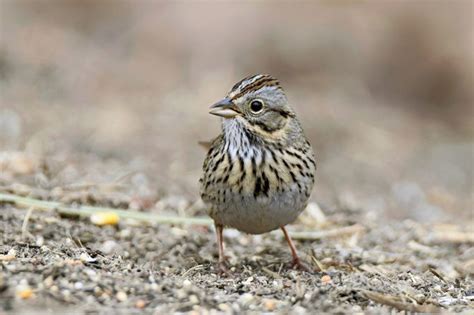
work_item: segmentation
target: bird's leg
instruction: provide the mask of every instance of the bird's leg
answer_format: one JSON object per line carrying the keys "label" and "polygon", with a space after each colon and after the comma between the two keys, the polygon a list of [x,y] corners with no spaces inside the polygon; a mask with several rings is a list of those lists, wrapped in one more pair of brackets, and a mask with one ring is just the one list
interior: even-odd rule
{"label": "bird's leg", "polygon": [[281,230],[283,231],[286,241],[287,241],[291,251],[292,257],[292,267],[294,268],[298,268],[305,271],[310,272],[312,271],[307,267],[307,266],[302,263],[297,253],[296,248],[292,240],[285,227],[281,225]]}
{"label": "bird's leg", "polygon": [[217,238],[218,248],[218,257],[219,255],[218,262],[218,268],[220,273],[223,274],[229,274],[229,272],[226,266],[226,258],[224,254],[223,235],[223,225],[222,225],[215,223],[216,234]]}

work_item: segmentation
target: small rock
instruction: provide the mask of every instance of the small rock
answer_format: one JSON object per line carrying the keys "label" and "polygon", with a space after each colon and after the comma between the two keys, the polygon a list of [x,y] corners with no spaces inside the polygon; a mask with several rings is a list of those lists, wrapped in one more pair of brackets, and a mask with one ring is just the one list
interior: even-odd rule
{"label": "small rock", "polygon": [[116,299],[121,302],[125,302],[126,301],[128,297],[126,293],[122,291],[120,291],[116,293]]}
{"label": "small rock", "polygon": [[263,302],[263,306],[265,310],[271,312],[275,310],[277,305],[277,300],[271,299],[264,299]]}
{"label": "small rock", "polygon": [[254,298],[252,294],[248,293],[244,293],[244,294],[240,296],[238,300],[240,304],[244,306],[248,306],[250,304],[254,301]]}
{"label": "small rock", "polygon": [[52,276],[48,276],[43,282],[44,286],[48,288],[52,286],[54,284],[54,280]]}
{"label": "small rock", "polygon": [[82,282],[77,282],[74,284],[74,288],[77,290],[82,290],[84,286]]}
{"label": "small rock", "polygon": [[36,241],[36,245],[40,247],[44,245],[44,237],[40,235],[40,236],[37,237]]}
{"label": "small rock", "polygon": [[148,303],[144,300],[140,299],[136,301],[135,306],[135,307],[139,309],[143,309],[146,305]]}
{"label": "small rock", "polygon": [[33,291],[29,286],[25,285],[19,285],[19,286],[16,291],[17,296],[22,299],[29,299],[33,297]]}
{"label": "small rock", "polygon": [[117,248],[118,247],[118,243],[112,240],[108,240],[104,242],[101,247],[101,251],[105,253],[106,254],[110,254],[114,252]]}
{"label": "small rock", "polygon": [[241,282],[245,285],[249,285],[253,282],[254,278],[252,277],[247,278],[245,281]]}
{"label": "small rock", "polygon": [[119,234],[120,238],[126,240],[130,239],[132,235],[132,231],[129,229],[124,229],[119,232]]}
{"label": "small rock", "polygon": [[321,277],[321,282],[326,285],[332,283],[332,279],[331,278],[329,275],[323,275],[325,276]]}
{"label": "small rock", "polygon": [[222,311],[228,313],[226,312],[230,312],[231,308],[229,305],[222,303],[218,305],[218,309]]}
{"label": "small rock", "polygon": [[191,289],[192,283],[190,280],[186,279],[183,281],[183,288],[189,289],[190,287]]}

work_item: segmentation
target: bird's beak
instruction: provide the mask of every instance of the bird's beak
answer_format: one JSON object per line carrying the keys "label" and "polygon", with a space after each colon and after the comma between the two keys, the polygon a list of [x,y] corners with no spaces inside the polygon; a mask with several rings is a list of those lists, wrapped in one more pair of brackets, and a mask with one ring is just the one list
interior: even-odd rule
{"label": "bird's beak", "polygon": [[220,101],[212,105],[209,112],[211,114],[219,116],[226,118],[232,118],[239,114],[240,114],[240,112],[237,106],[228,98],[225,98]]}

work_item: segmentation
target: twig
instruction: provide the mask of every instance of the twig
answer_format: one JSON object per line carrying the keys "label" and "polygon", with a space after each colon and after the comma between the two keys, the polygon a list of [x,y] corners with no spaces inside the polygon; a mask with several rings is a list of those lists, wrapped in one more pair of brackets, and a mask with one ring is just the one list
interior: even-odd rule
{"label": "twig", "polygon": [[25,216],[23,221],[21,230],[22,232],[21,236],[22,240],[25,240],[27,236],[28,232],[27,227],[28,229],[28,223],[32,213],[34,209],[34,207],[30,207],[27,212]]}
{"label": "twig", "polygon": [[356,233],[361,233],[365,231],[365,227],[359,224],[354,224],[354,225],[343,227],[322,231],[298,232],[290,232],[292,239],[307,240],[315,240],[329,238],[344,237],[349,236]]}
{"label": "twig", "polygon": [[408,303],[402,302],[396,297],[391,295],[387,295],[371,291],[365,290],[361,290],[362,294],[367,298],[375,302],[393,307],[400,311],[404,311],[424,313],[437,313],[441,311],[435,306],[433,305],[419,305]]}
{"label": "twig", "polygon": [[428,239],[429,243],[439,244],[452,243],[456,244],[469,243],[474,243],[474,233],[472,232],[454,231],[446,231],[440,230],[442,231],[435,231]]}
{"label": "twig", "polygon": [[262,267],[262,270],[270,276],[275,279],[280,279],[282,278],[278,273],[274,272],[269,269],[265,267]]}
{"label": "twig", "polygon": [[103,207],[82,206],[74,207],[64,205],[59,202],[39,200],[10,194],[0,194],[0,203],[5,202],[12,203],[19,207],[28,208],[32,207],[37,210],[50,211],[56,210],[59,214],[66,215],[70,215],[89,217],[91,214],[103,212],[112,212],[116,214],[121,218],[128,219],[134,219],[140,221],[176,225],[199,225],[212,226],[213,222],[209,218],[162,216],[150,213],[141,212]]}
{"label": "twig", "polygon": [[203,269],[204,265],[200,264],[201,265],[197,265],[192,267],[186,271],[182,274],[182,277],[184,277],[189,273],[195,270],[198,270]]}
{"label": "twig", "polygon": [[434,275],[441,280],[446,283],[448,283],[448,282],[437,270],[432,267],[428,267],[428,270]]}

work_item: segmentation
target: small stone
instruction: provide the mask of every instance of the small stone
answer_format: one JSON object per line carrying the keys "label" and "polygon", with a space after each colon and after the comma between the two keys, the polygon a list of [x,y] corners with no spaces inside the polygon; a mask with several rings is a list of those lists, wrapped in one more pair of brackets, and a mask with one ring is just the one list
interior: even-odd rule
{"label": "small stone", "polygon": [[20,286],[17,290],[17,296],[22,299],[30,299],[32,296],[33,298],[33,291],[30,287],[21,285]]}
{"label": "small stone", "polygon": [[191,295],[189,298],[189,302],[192,304],[199,304],[199,300],[197,296],[195,295]]}
{"label": "small stone", "polygon": [[48,276],[43,282],[44,286],[48,288],[52,286],[54,282],[54,280],[52,276]]}
{"label": "small stone", "polygon": [[184,288],[188,289],[192,287],[192,282],[190,280],[186,279],[183,281],[183,288]]}
{"label": "small stone", "polygon": [[244,282],[241,282],[245,285],[250,285],[254,279],[253,277],[251,277],[247,278]]}
{"label": "small stone", "polygon": [[36,241],[36,245],[40,247],[44,245],[44,237],[40,235],[40,236],[37,237]]}
{"label": "small stone", "polygon": [[74,288],[77,290],[82,290],[84,286],[82,282],[77,282],[74,284]]}
{"label": "small stone", "polygon": [[105,253],[106,254],[110,254],[114,252],[117,248],[118,247],[118,243],[112,240],[108,240],[104,242],[101,247],[101,251]]}
{"label": "small stone", "polygon": [[229,305],[222,303],[218,305],[218,309],[222,311],[228,313],[226,312],[230,312],[231,308]]}
{"label": "small stone", "polygon": [[265,309],[265,310],[270,312],[275,310],[276,309],[277,301],[273,299],[264,299],[263,302],[263,306]]}
{"label": "small stone", "polygon": [[123,239],[130,239],[132,235],[132,231],[129,229],[124,229],[119,232],[119,235],[122,240]]}
{"label": "small stone", "polygon": [[238,298],[239,303],[243,305],[243,306],[247,306],[247,305],[251,304],[254,299],[253,295],[249,293],[243,293],[245,294],[241,295],[239,299]]}
{"label": "small stone", "polygon": [[181,299],[185,299],[187,296],[187,292],[181,289],[179,291],[178,289],[175,293],[176,298]]}
{"label": "small stone", "polygon": [[332,283],[332,279],[331,278],[329,275],[323,275],[325,276],[321,277],[321,282],[326,285]]}
{"label": "small stone", "polygon": [[120,291],[116,293],[116,299],[121,302],[125,302],[126,301],[128,297],[126,293],[122,291]]}
{"label": "small stone", "polygon": [[145,300],[140,299],[136,301],[135,306],[136,308],[143,309],[146,305],[147,304]]}

